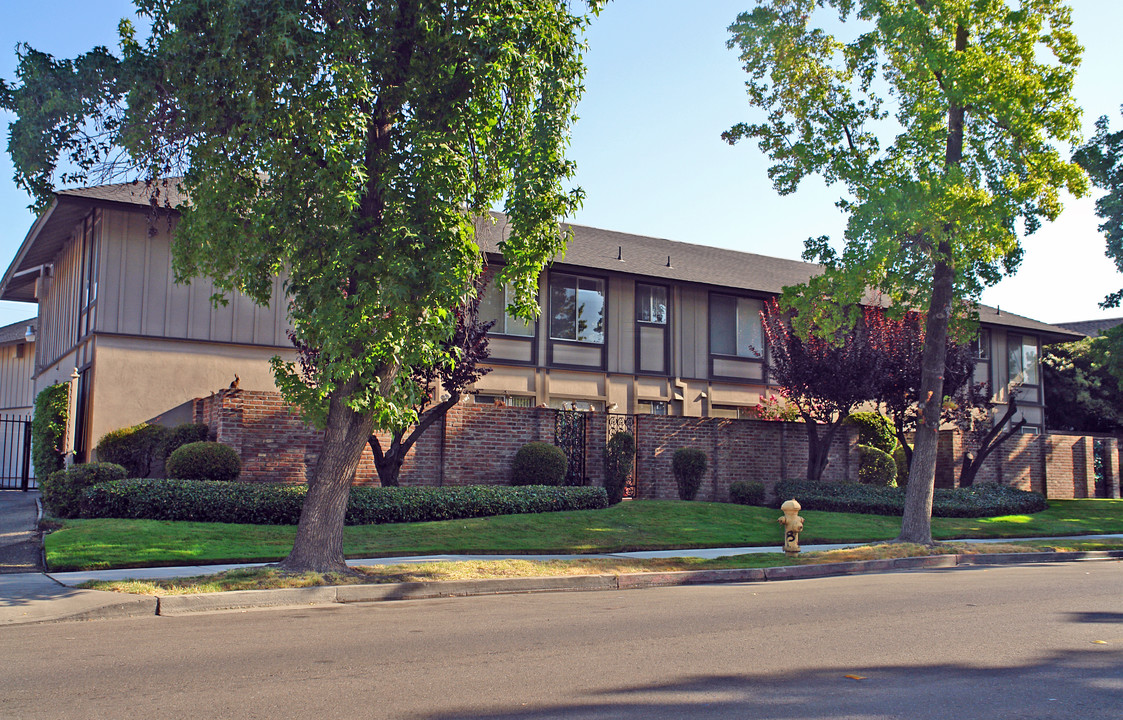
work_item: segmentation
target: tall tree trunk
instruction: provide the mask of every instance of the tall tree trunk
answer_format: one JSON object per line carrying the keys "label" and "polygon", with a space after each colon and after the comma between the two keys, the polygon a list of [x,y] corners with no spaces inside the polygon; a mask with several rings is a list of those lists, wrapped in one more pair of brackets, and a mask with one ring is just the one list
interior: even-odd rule
{"label": "tall tree trunk", "polygon": [[938,245],[938,258],[934,270],[931,304],[926,320],[925,344],[922,355],[922,372],[920,394],[920,417],[915,435],[901,531],[896,541],[931,544],[931,514],[943,395],[943,373],[946,357],[946,347],[954,282],[954,270],[950,258],[950,249],[946,241]]}
{"label": "tall tree trunk", "polygon": [[[919,402],[921,413],[916,433],[901,530],[896,541],[932,544],[931,517],[942,403],[946,347],[954,289],[955,270],[950,238],[946,235],[935,244],[932,286],[929,310],[926,319],[924,346],[922,354],[922,374]],[[963,153],[965,108],[960,102],[949,102],[945,168],[949,170],[961,162]],[[961,25],[956,30],[955,52],[965,52],[967,45],[967,29]],[[949,235],[953,230],[945,226],[944,232]]]}
{"label": "tall tree trunk", "polygon": [[279,567],[291,572],[348,572],[343,552],[343,530],[348,500],[353,479],[363,451],[374,427],[374,413],[357,414],[347,406],[345,399],[358,386],[354,379],[332,394],[322,449],[308,484],[308,493],[303,505],[293,549]]}

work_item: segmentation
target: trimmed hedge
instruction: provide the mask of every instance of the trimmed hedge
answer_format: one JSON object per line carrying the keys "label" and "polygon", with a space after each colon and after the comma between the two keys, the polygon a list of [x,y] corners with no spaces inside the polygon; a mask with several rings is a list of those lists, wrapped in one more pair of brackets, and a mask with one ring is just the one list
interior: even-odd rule
{"label": "trimmed hedge", "polygon": [[761,506],[765,505],[766,490],[763,483],[755,481],[736,481],[730,484],[730,498],[731,502],[744,505]]}
{"label": "trimmed hedge", "polygon": [[849,415],[844,422],[857,428],[859,434],[858,445],[872,446],[888,454],[892,454],[898,443],[891,424],[888,419],[875,412],[857,412]]}
{"label": "trimmed hedge", "polygon": [[[898,487],[903,488],[907,487],[909,468],[905,448],[902,444],[898,444],[893,453],[892,456],[897,469],[896,482]],[[910,444],[909,449],[913,448]]]}
{"label": "trimmed hedge", "polygon": [[169,478],[195,480],[234,481],[241,473],[241,463],[237,452],[230,446],[216,442],[203,441],[185,444],[173,451],[166,460],[165,471]]}
{"label": "trimmed hedge", "polygon": [[875,446],[858,444],[858,448],[860,461],[858,477],[860,482],[864,484],[885,487],[891,487],[896,486],[897,466],[892,456]]}
{"label": "trimmed hedge", "polygon": [[63,447],[68,410],[69,396],[69,387],[66,382],[46,387],[36,396],[31,426],[32,444],[32,458],[36,478],[43,479],[64,468],[64,458]]}
{"label": "trimmed hedge", "polygon": [[208,426],[204,423],[182,423],[167,429],[164,439],[159,452],[161,459],[166,463],[168,457],[179,448],[190,443],[212,440]]}
{"label": "trimmed hedge", "polygon": [[[128,518],[162,520],[285,525],[297,525],[307,489],[305,485],[150,479],[130,479],[98,485],[88,490],[82,503],[82,516],[88,518]],[[609,506],[605,488],[589,487],[505,486],[463,486],[440,488],[410,488],[352,487],[345,522],[349,525],[359,525],[444,520],[510,514],[599,509]]]}
{"label": "trimmed hedge", "polygon": [[686,501],[692,501],[696,496],[701,484],[702,478],[707,468],[708,460],[705,452],[697,448],[686,447],[677,449],[674,453],[672,459],[672,468],[678,489],[680,499]]}
{"label": "trimmed hedge", "polygon": [[49,513],[60,518],[72,518],[80,516],[82,500],[86,489],[100,483],[122,480],[127,477],[127,469],[118,464],[103,462],[97,462],[77,465],[54,472],[38,482],[42,500]]}
{"label": "trimmed hedge", "polygon": [[614,505],[622,501],[628,476],[631,474],[636,448],[634,436],[628,432],[618,432],[612,436],[606,444],[605,457],[605,487],[608,497],[609,503]]}
{"label": "trimmed hedge", "polygon": [[109,432],[102,436],[95,447],[99,461],[117,464],[125,468],[128,477],[137,478],[148,477],[152,472],[154,461],[160,453],[160,449],[165,442],[167,429],[159,425],[143,423],[134,426],[121,428]]}
{"label": "trimmed hedge", "polygon": [[547,442],[534,441],[523,445],[517,452],[513,460],[512,468],[511,485],[516,486],[538,485],[559,486],[563,485],[566,479],[567,461],[565,454],[561,449]]}
{"label": "trimmed hedge", "polygon": [[[804,510],[816,510],[902,516],[904,511],[906,489],[847,483],[812,483],[805,480],[785,480],[777,483],[775,489],[778,498],[797,498]],[[933,517],[989,517],[1013,514],[1031,514],[1047,508],[1046,500],[1040,493],[1024,491],[1007,486],[987,483],[959,489],[936,489],[933,504]]]}

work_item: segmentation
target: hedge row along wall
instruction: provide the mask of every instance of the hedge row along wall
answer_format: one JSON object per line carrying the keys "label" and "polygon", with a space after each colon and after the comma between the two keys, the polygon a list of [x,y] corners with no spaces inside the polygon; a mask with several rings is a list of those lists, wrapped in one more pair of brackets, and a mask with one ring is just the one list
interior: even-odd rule
{"label": "hedge row along wall", "polygon": [[[801,424],[745,420],[644,415],[635,417],[637,497],[643,499],[672,499],[678,497],[670,462],[676,448],[694,446],[706,452],[710,463],[697,500],[728,500],[730,483],[741,480],[763,482],[769,489],[779,478],[803,478],[806,471],[806,432]],[[531,409],[467,404],[453,407],[443,422],[432,425],[408,455],[401,474],[402,486],[508,484],[512,459],[521,445],[533,441],[554,442],[555,409]],[[302,483],[318,456],[322,434],[309,426],[276,392],[223,390],[208,397],[195,399],[195,421],[208,423],[219,440],[237,449],[243,463],[242,480]],[[978,482],[995,481],[1045,493],[1050,498],[1094,497],[1093,437],[1051,434],[1015,436],[989,458],[979,475]],[[844,426],[832,445],[825,481],[856,481],[858,464],[856,430]],[[602,485],[607,422],[604,413],[589,414],[586,431],[586,475],[594,485]],[[942,435],[936,486],[953,487],[958,476],[958,459],[974,440],[946,431]],[[1109,495],[1119,497],[1119,442],[1107,437],[1111,476]],[[377,473],[368,447],[356,474],[356,484],[378,485]]]}

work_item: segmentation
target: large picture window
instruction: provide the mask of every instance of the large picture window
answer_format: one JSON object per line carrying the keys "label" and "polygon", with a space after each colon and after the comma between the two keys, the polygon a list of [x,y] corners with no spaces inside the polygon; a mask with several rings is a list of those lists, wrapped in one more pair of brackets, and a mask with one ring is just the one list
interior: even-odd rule
{"label": "large picture window", "polygon": [[1010,382],[1020,382],[1025,385],[1038,385],[1038,351],[1037,338],[1033,336],[1009,334],[1007,338],[1008,350],[1008,378]]}
{"label": "large picture window", "polygon": [[480,300],[479,316],[482,321],[496,321],[489,333],[525,337],[532,337],[535,332],[535,325],[511,314],[507,310],[513,300],[513,291],[510,285],[503,285],[496,283],[489,283]]}
{"label": "large picture window", "polygon": [[551,339],[598,344],[604,344],[605,314],[605,280],[564,274],[552,273],[550,277],[549,300],[549,331]]}
{"label": "large picture window", "polygon": [[763,345],[761,320],[762,300],[714,294],[710,299],[710,354],[732,356],[755,359],[762,359]]}

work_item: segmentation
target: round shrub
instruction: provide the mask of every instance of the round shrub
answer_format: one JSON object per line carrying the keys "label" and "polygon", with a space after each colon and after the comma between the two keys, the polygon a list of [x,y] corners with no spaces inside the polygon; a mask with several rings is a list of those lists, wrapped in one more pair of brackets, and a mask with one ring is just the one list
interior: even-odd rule
{"label": "round shrub", "polygon": [[896,486],[897,466],[891,455],[878,448],[864,445],[858,445],[860,463],[859,468],[859,479],[862,484],[885,486]]}
{"label": "round shrub", "polygon": [[755,481],[736,481],[731,484],[730,489],[730,498],[731,502],[744,505],[761,506],[765,505],[766,490],[763,483]]}
{"label": "round shrub", "polygon": [[673,454],[672,467],[678,488],[679,498],[688,501],[695,498],[707,467],[707,457],[702,450],[695,448],[680,448]]}
{"label": "round shrub", "polygon": [[204,441],[191,443],[182,446],[171,453],[166,462],[166,473],[170,478],[179,479],[229,481],[236,479],[241,472],[241,464],[237,452],[232,448],[221,443]]}
{"label": "round shrub", "polygon": [[559,448],[547,442],[531,442],[522,446],[515,455],[512,467],[511,486],[536,485],[558,486],[563,485],[566,477],[567,462],[564,452]]}
{"label": "round shrub", "polygon": [[897,474],[896,479],[898,487],[904,488],[907,486],[909,471],[909,467],[905,449],[903,445],[898,444],[894,450],[892,456],[897,468]]}
{"label": "round shrub", "polygon": [[80,516],[84,490],[96,484],[121,480],[126,477],[126,469],[119,464],[96,462],[77,465],[51,473],[44,479],[40,480],[39,485],[42,500],[49,513],[60,518],[75,518]]}
{"label": "round shrub", "polygon": [[898,444],[890,421],[876,412],[856,412],[848,416],[845,422],[856,427],[859,433],[858,444],[874,447],[888,454],[892,453]]}
{"label": "round shrub", "polygon": [[204,423],[183,423],[167,429],[159,453],[161,458],[165,463],[169,455],[180,447],[189,443],[207,441],[209,437],[209,427]]}
{"label": "round shrub", "polygon": [[162,426],[143,423],[134,426],[117,429],[105,434],[98,442],[96,448],[97,456],[100,461],[114,463],[124,467],[129,477],[142,478],[151,475],[153,462],[165,440],[167,429]]}
{"label": "round shrub", "polygon": [[618,432],[611,437],[606,445],[606,463],[605,486],[610,504],[616,504],[622,501],[627,479],[631,472],[636,450],[636,446],[633,434],[626,432]]}

